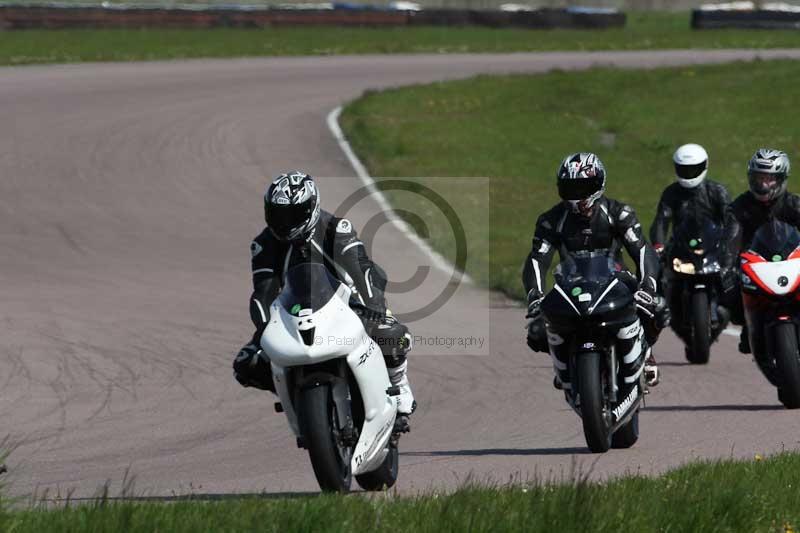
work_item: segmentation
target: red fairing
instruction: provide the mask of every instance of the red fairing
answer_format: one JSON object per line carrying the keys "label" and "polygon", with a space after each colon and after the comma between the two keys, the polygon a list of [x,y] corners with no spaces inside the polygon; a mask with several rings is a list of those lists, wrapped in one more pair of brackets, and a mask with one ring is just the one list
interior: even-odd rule
{"label": "red fairing", "polygon": [[800,258],[800,247],[798,247],[789,255],[787,259],[796,259]]}
{"label": "red fairing", "polygon": [[[749,252],[743,252],[740,254],[740,258],[750,263],[755,263],[766,262],[766,260],[757,253],[747,251]],[[798,253],[800,250],[799,248],[792,253]]]}
{"label": "red fairing", "polygon": [[758,254],[750,251],[740,253],[740,257],[743,261],[741,267],[743,272],[755,282],[762,290],[768,294],[773,294],[773,292],[765,285],[763,283],[754,272],[749,264],[754,263],[759,263],[766,262],[766,260]]}

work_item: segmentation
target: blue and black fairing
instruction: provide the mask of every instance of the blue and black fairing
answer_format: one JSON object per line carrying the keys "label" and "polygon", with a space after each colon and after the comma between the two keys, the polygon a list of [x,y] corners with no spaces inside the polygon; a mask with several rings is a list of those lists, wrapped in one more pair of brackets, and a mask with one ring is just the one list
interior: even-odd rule
{"label": "blue and black fairing", "polygon": [[722,228],[709,219],[693,217],[687,217],[674,230],[668,255],[670,262],[669,270],[680,276],[679,264],[692,264],[691,275],[715,275],[720,273],[720,257],[722,249]]}
{"label": "blue and black fairing", "polygon": [[748,248],[768,261],[779,261],[786,260],[800,245],[800,231],[795,227],[787,223],[773,219],[761,226],[755,233],[751,244]]}
{"label": "blue and black fairing", "polygon": [[554,329],[564,332],[579,330],[592,329],[596,327],[612,329],[627,325],[636,320],[636,309],[634,304],[635,278],[627,271],[621,268],[606,254],[595,252],[573,254],[555,268],[555,286],[547,295],[542,304],[542,310],[548,322]]}

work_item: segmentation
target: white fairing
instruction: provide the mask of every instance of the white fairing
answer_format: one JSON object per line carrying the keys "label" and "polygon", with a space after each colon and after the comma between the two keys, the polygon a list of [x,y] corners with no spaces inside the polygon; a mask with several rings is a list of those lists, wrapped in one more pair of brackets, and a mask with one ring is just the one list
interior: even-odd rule
{"label": "white fairing", "polygon": [[[396,403],[385,391],[391,387],[386,366],[379,347],[367,334],[360,319],[348,306],[350,291],[345,285],[341,285],[336,296],[314,313],[300,311],[298,317],[288,313],[277,300],[270,307],[270,321],[261,338],[261,346],[271,362],[277,392],[292,431],[299,437],[300,431],[287,379],[287,371],[292,367],[313,364],[336,358],[345,358],[357,381],[364,403],[365,421],[354,451],[351,465],[353,474],[368,472],[380,466],[388,452],[388,446],[397,413]],[[314,342],[309,346],[304,343],[299,331],[315,327]]]}
{"label": "white fairing", "polygon": [[[785,295],[790,293],[796,288],[798,277],[800,274],[800,259],[791,259],[786,261],[750,263],[753,273],[759,278],[762,283],[777,295]],[[783,276],[785,283],[782,285],[779,281]]]}

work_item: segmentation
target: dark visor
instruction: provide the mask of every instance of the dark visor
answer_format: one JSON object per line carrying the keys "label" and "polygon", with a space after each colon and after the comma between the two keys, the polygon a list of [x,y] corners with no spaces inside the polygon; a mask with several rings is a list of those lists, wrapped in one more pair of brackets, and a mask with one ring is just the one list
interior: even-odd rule
{"label": "dark visor", "polygon": [[603,178],[599,177],[594,177],[590,178],[562,179],[557,183],[560,197],[564,200],[582,200],[588,198],[602,189],[603,183]]}
{"label": "dark visor", "polygon": [[707,161],[703,161],[705,162],[699,164],[693,165],[687,165],[675,164],[675,168],[676,174],[680,179],[685,179],[687,180],[696,178],[703,172],[707,169]]}
{"label": "dark visor", "polygon": [[295,230],[300,228],[306,224],[312,216],[315,205],[314,201],[310,200],[298,205],[282,205],[270,203],[267,209],[267,223],[269,227],[276,236],[280,236],[287,237]]}

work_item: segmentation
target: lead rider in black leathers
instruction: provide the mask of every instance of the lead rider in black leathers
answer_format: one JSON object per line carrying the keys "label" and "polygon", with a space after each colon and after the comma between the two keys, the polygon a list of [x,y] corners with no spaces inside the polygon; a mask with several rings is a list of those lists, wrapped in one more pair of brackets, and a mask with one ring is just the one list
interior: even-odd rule
{"label": "lead rider in black leathers", "polygon": [[234,376],[240,384],[275,392],[269,360],[260,348],[260,339],[269,319],[269,306],[281,291],[286,272],[297,264],[312,262],[324,264],[333,276],[349,286],[353,292],[351,306],[362,319],[367,332],[382,350],[392,384],[400,387],[400,394],[397,398],[399,414],[408,417],[416,407],[406,373],[407,365],[406,356],[411,347],[411,337],[406,326],[401,324],[388,313],[384,296],[386,276],[383,270],[370,259],[349,220],[336,217],[320,208],[318,189],[311,176],[298,172],[280,175],[269,187],[264,198],[267,227],[251,242],[253,285],[254,289],[250,301],[250,315],[256,330],[250,342],[241,349],[233,362]]}
{"label": "lead rider in black leathers", "polygon": [[[539,308],[545,292],[545,277],[556,249],[563,260],[572,253],[582,251],[604,251],[621,264],[621,247],[625,247],[637,266],[639,289],[636,293],[642,327],[633,329],[635,336],[628,335],[620,336],[619,353],[627,354],[634,350],[636,341],[642,341],[642,354],[648,354],[644,369],[649,386],[656,385],[660,376],[650,349],[661,331],[668,322],[668,310],[663,299],[656,292],[659,267],[655,252],[645,239],[634,211],[630,206],[604,196],[605,182],[605,169],[598,157],[590,153],[575,153],[564,159],[557,173],[559,193],[563,201],[538,218],[532,248],[523,269],[523,283],[528,295],[528,345],[535,351],[550,351],[556,373],[555,387],[570,387],[567,366],[569,354],[563,352],[557,332],[547,331]],[[632,375],[640,374],[645,357],[638,357],[625,372]]]}

